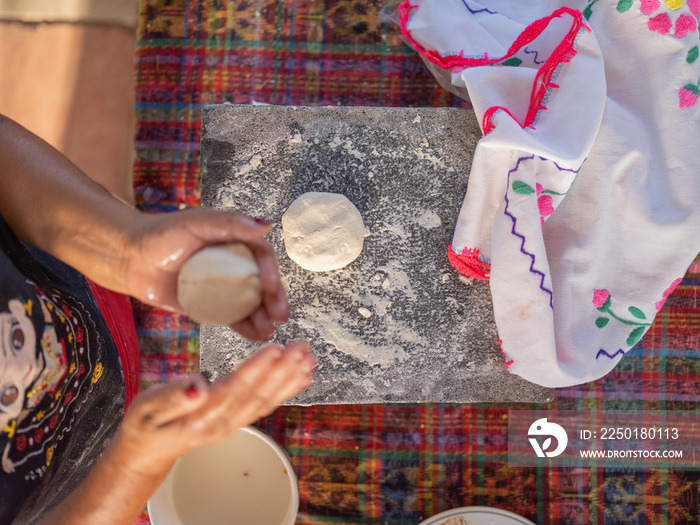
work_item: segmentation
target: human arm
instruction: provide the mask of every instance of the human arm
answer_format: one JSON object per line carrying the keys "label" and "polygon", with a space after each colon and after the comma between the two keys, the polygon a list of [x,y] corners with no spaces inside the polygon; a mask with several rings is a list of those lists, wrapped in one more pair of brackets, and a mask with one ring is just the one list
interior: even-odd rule
{"label": "human arm", "polygon": [[310,383],[310,374],[316,363],[306,343],[296,342],[285,348],[278,345],[268,345],[239,367],[235,373],[209,386],[198,376],[152,388],[137,397],[126,416],[121,427],[82,485],[41,520],[38,525],[78,525],[99,523],[105,525],[131,525],[149,498],[164,479],[177,457],[192,449],[225,439],[241,428],[272,412],[277,404],[294,395]]}
{"label": "human arm", "polygon": [[279,277],[275,255],[270,245],[263,238],[270,228],[269,222],[257,220],[235,212],[195,209],[163,214],[145,214],[122,202],[85,175],[65,157],[45,142],[8,118],[0,116],[0,213],[19,238],[59,258],[102,286],[135,297],[145,303],[176,311],[183,311],[177,300],[177,275],[180,268],[193,253],[209,245],[237,242],[245,242],[256,255],[264,291],[262,305],[247,319],[232,327],[252,340],[263,340],[273,332],[273,321],[286,321],[288,310],[286,295]]}

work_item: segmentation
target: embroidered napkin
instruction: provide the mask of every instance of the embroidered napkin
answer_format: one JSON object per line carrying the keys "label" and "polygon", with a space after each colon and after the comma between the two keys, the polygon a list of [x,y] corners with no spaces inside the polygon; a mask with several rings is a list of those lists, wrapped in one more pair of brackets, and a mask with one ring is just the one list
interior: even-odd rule
{"label": "embroidered napkin", "polygon": [[508,371],[547,387],[561,387],[595,380],[609,372],[642,336],[700,249],[700,70],[698,26],[700,0],[544,0],[524,2],[520,0],[415,0],[402,3],[398,11],[404,37],[429,61],[444,70],[455,87],[467,89],[484,134],[475,152],[467,191],[448,254],[453,265],[466,276],[490,279],[495,315]]}

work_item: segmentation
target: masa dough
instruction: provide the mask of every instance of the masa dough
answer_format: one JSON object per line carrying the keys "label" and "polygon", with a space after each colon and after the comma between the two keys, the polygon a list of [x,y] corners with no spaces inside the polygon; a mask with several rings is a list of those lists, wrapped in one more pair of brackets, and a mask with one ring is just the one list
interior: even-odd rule
{"label": "masa dough", "polygon": [[244,244],[236,244],[208,247],[194,254],[181,268],[178,278],[178,300],[189,317],[198,322],[213,325],[231,325],[248,317],[262,302],[262,287],[258,268],[254,255]]}
{"label": "masa dough", "polygon": [[364,225],[359,211],[345,196],[332,193],[310,192],[302,195],[293,202],[282,217],[283,237],[287,253],[291,259],[304,269],[312,271],[328,271],[342,268],[356,259],[362,251],[364,236]]}

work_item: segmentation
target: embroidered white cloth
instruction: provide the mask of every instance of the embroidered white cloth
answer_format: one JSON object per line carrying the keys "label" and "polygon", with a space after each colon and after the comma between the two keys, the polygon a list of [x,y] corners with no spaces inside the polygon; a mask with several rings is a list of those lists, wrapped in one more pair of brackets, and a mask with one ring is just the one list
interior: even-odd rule
{"label": "embroidered white cloth", "polygon": [[454,266],[466,275],[490,279],[495,316],[508,371],[549,388],[590,382],[608,373],[640,339],[700,249],[700,69],[698,27],[700,0],[483,0],[411,0],[399,7],[403,34],[427,60],[447,70],[453,85],[466,88],[485,135],[476,147],[467,192],[448,254]]}

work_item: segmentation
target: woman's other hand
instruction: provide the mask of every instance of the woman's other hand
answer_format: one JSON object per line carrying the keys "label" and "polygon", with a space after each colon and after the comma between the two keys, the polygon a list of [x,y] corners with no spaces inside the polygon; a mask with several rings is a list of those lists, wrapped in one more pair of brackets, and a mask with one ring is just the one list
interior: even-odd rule
{"label": "woman's other hand", "polygon": [[310,375],[317,363],[306,342],[294,342],[285,347],[274,344],[267,345],[242,364],[235,372],[210,386],[199,375],[150,388],[137,397],[129,409],[122,425],[114,439],[113,450],[128,469],[142,476],[154,476],[168,471],[175,459],[189,450],[226,439],[240,429],[273,412],[279,403],[293,396],[311,383]]}

